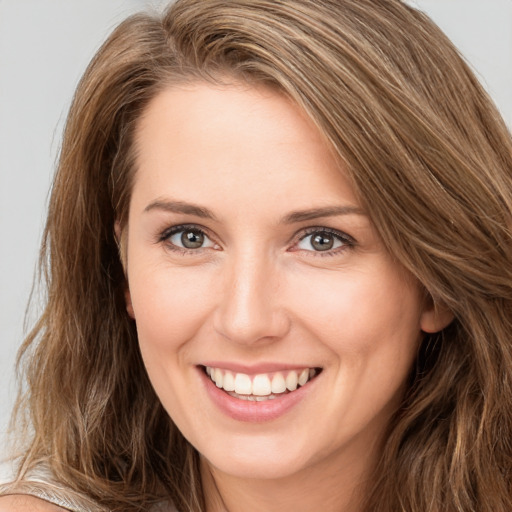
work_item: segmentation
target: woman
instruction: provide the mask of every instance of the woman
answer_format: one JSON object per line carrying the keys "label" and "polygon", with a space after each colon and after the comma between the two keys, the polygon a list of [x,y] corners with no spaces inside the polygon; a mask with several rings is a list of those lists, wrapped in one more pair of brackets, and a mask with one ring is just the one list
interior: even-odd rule
{"label": "woman", "polygon": [[143,15],[132,17],[118,27],[93,60],[79,87],[69,116],[41,256],[49,293],[46,310],[22,349],[27,367],[27,392],[18,403],[33,431],[16,482],[3,488],[3,509],[79,510],[280,511],[510,511],[512,403],[511,299],[512,141],[496,110],[450,42],[425,16],[397,0],[236,0],[178,0],[161,19]]}

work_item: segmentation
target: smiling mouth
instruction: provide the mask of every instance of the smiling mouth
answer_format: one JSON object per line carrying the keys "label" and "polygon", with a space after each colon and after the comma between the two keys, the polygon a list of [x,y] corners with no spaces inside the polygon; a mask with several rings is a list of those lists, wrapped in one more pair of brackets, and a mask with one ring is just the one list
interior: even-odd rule
{"label": "smiling mouth", "polygon": [[305,368],[298,370],[286,370],[269,373],[264,373],[253,375],[232,372],[224,369],[206,366],[203,366],[203,370],[206,374],[217,387],[223,390],[232,397],[248,401],[263,401],[275,399],[293,392],[302,387],[319,375],[322,370],[321,368]]}

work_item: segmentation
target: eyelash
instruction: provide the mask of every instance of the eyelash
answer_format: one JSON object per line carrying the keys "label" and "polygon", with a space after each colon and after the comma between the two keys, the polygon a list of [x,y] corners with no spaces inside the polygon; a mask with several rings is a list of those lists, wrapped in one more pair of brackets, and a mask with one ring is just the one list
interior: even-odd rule
{"label": "eyelash", "polygon": [[[354,248],[356,244],[356,240],[352,237],[345,233],[336,229],[318,226],[305,229],[295,243],[296,245],[310,236],[314,234],[327,234],[332,236],[339,241],[342,245],[336,248],[323,251],[306,250],[302,250],[307,253],[311,253],[316,257],[320,256],[321,257],[335,256],[348,249]],[[293,249],[293,251],[298,251],[303,249]]]}
{"label": "eyelash", "polygon": [[183,224],[179,225],[173,226],[163,231],[159,237],[158,241],[164,244],[170,250],[185,255],[192,254],[196,254],[202,250],[206,248],[204,247],[193,249],[178,246],[170,241],[171,237],[181,232],[193,231],[194,232],[201,233],[214,243],[207,230],[203,226],[192,224]]}
{"label": "eyelash", "polygon": [[[327,234],[332,236],[343,245],[336,248],[323,251],[318,251],[296,248],[291,249],[292,252],[299,251],[310,253],[315,257],[322,256],[320,257],[334,256],[345,250],[353,248],[357,244],[354,238],[343,232],[328,227],[315,226],[302,230],[299,236],[295,235],[291,240],[295,240],[294,247],[308,237],[314,234]],[[203,234],[214,244],[215,243],[204,227],[194,224],[183,224],[170,227],[162,232],[159,237],[158,242],[165,244],[169,250],[185,255],[192,254],[198,254],[202,249],[206,249],[211,247],[200,247],[196,249],[185,248],[179,246],[169,241],[172,236],[182,232],[191,231]]]}

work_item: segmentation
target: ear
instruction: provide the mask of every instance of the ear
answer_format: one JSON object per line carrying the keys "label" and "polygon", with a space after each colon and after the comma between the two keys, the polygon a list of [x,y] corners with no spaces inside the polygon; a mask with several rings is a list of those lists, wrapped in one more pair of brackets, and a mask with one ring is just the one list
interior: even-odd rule
{"label": "ear", "polygon": [[433,299],[430,296],[425,299],[425,306],[420,319],[420,327],[423,332],[428,333],[435,333],[441,331],[453,321],[454,316],[450,309],[446,305],[438,303],[434,303]]}
{"label": "ear", "polygon": [[133,307],[131,299],[131,296],[129,288],[128,283],[126,283],[125,293],[124,291],[125,297],[126,309],[128,314],[131,318],[135,320],[135,316]]}
{"label": "ear", "polygon": [[120,260],[123,267],[126,279],[125,280],[125,291],[124,293],[125,297],[126,309],[129,316],[133,319],[135,319],[135,316],[131,299],[131,293],[130,293],[127,275],[126,256],[126,236],[123,232],[123,230],[119,221],[115,221],[114,227],[115,235],[118,247]]}

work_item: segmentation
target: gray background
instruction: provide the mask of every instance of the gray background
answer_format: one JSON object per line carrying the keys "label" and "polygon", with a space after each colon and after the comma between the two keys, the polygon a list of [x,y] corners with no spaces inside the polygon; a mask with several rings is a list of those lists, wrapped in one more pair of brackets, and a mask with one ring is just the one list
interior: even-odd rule
{"label": "gray background", "polygon": [[[116,24],[132,12],[146,8],[158,9],[164,4],[164,0],[0,0],[0,395],[0,458],[5,454],[2,443],[15,393],[14,363],[16,351],[23,337],[25,308],[30,293],[51,178],[59,148],[62,126],[77,81],[94,52]],[[430,14],[458,46],[471,63],[500,108],[508,124],[512,127],[512,0],[409,0],[411,4],[418,6]]]}

